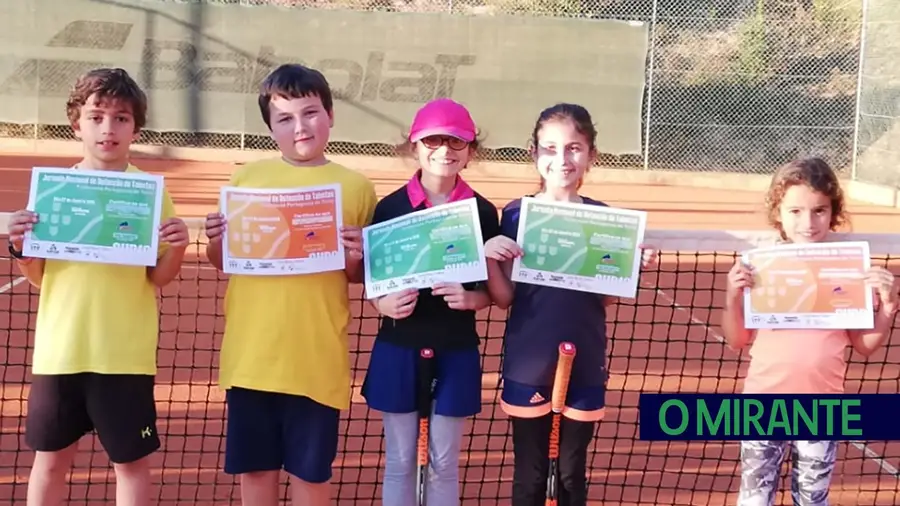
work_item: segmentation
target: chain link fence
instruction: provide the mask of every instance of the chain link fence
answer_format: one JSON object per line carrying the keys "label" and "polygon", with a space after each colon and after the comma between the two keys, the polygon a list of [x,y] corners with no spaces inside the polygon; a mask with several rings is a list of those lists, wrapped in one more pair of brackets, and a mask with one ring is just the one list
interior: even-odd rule
{"label": "chain link fence", "polygon": [[858,92],[859,113],[858,117],[856,157],[853,176],[859,180],[900,187],[900,3],[896,0],[864,0],[863,36],[861,51],[862,70],[860,77]]}
{"label": "chain link fence", "polygon": [[[151,0],[143,5],[190,4],[203,19],[194,27],[199,34],[218,18],[216,9],[226,4],[246,8],[247,29],[251,29],[255,14],[276,5],[281,17],[295,16],[299,32],[328,10],[422,13],[514,20],[528,17],[620,21],[645,24],[648,40],[640,109],[640,144],[630,152],[600,154],[598,165],[639,170],[768,173],[789,158],[813,154],[825,157],[846,175],[871,182],[900,184],[900,125],[897,121],[900,109],[900,61],[895,56],[900,48],[900,2],[893,0],[213,0],[201,1]],[[225,132],[208,125],[191,131],[144,131],[140,143],[247,150],[275,150],[273,142],[262,131]],[[3,124],[1,136],[67,140],[73,134],[64,121],[51,124]],[[333,136],[331,153],[377,156],[395,156],[392,143],[359,143]],[[517,145],[489,146],[487,157],[494,161],[528,163],[527,133]],[[565,61],[574,42],[546,41],[554,46],[556,58]],[[550,103],[534,101],[528,113],[534,116]],[[398,144],[405,124],[397,119]],[[576,71],[581,62],[573,59],[570,64]],[[378,101],[368,104],[378,114]],[[492,47],[479,47],[479,52],[491,52]],[[538,67],[526,71],[537,74],[544,70]],[[248,120],[259,112],[245,111]],[[521,125],[526,133],[531,125]]]}

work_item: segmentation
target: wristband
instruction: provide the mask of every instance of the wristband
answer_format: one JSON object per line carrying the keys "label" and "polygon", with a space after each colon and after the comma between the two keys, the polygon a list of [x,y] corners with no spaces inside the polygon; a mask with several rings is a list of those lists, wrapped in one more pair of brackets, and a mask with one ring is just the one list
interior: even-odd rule
{"label": "wristband", "polygon": [[10,241],[8,244],[8,250],[11,256],[19,260],[24,260],[25,258],[23,254],[25,252],[15,250],[13,245]]}

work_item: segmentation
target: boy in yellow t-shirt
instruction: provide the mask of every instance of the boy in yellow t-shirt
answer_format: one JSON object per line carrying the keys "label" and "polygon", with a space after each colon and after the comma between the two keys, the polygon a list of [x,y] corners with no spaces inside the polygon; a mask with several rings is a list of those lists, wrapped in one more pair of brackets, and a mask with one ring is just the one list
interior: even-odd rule
{"label": "boy in yellow t-shirt", "polygon": [[[225,472],[241,475],[242,504],[258,506],[278,505],[279,472],[283,467],[291,477],[292,498],[294,506],[323,506],[329,504],[332,464],[337,452],[339,411],[350,405],[350,366],[346,331],[350,321],[348,282],[363,282],[361,228],[371,222],[376,200],[373,183],[359,173],[329,161],[324,154],[333,122],[333,98],[328,84],[321,72],[298,65],[281,65],[266,78],[259,89],[259,108],[282,156],[249,164],[235,171],[229,185],[247,188],[285,189],[332,184],[340,184],[344,228],[340,234],[347,254],[345,270],[303,275],[279,276],[231,275],[225,299],[225,329],[220,362],[220,387],[226,390],[227,416]],[[207,217],[208,258],[217,269],[222,270],[222,235],[227,232],[224,215],[215,212]]]}
{"label": "boy in yellow t-shirt", "polygon": [[[154,393],[158,331],[157,287],[165,286],[177,276],[189,238],[185,223],[175,216],[173,201],[164,189],[158,260],[154,268],[31,258],[25,256],[21,246],[25,235],[39,218],[27,209],[15,213],[9,223],[9,249],[23,275],[40,291],[26,425],[26,442],[36,453],[29,480],[26,503],[35,505],[64,503],[66,476],[72,465],[80,438],[94,429],[116,470],[117,502],[132,505],[149,504],[151,480],[148,456],[159,448]],[[129,162],[130,145],[146,122],[147,96],[124,70],[104,68],[88,72],[77,81],[67,101],[67,114],[76,135],[83,143],[85,157],[71,169],[141,172]]]}

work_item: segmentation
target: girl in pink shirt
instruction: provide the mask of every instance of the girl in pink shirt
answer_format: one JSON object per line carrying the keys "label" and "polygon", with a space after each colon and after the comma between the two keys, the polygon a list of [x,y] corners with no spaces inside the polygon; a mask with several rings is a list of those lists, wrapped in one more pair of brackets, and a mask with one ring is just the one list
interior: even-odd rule
{"label": "girl in pink shirt", "polygon": [[[839,394],[844,392],[845,353],[848,345],[864,356],[872,354],[889,338],[898,303],[898,291],[893,274],[881,267],[871,267],[865,282],[875,290],[875,326],[869,330],[752,330],[744,328],[743,299],[744,289],[753,287],[753,272],[739,261],[729,272],[723,328],[728,344],[738,350],[749,345],[750,365],[744,385],[744,394]],[[777,230],[783,242],[804,243],[831,241],[830,233],[846,221],[845,203],[838,179],[830,166],[820,158],[808,158],[789,163],[775,172],[766,197],[770,225]],[[837,441],[743,441],[741,447],[742,474],[738,506],[772,506],[778,488],[779,472],[787,444],[793,445],[792,496],[794,505],[827,506],[830,482],[837,454]]]}

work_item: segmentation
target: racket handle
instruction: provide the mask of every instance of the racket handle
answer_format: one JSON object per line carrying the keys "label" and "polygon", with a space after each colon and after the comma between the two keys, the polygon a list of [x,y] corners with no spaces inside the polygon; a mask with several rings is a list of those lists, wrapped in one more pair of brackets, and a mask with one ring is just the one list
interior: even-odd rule
{"label": "racket handle", "polygon": [[418,414],[417,459],[417,475],[416,492],[417,498],[416,502],[417,506],[425,506],[425,486],[429,456],[429,442],[430,420],[432,397],[432,386],[434,378],[434,353],[432,349],[427,348],[420,350],[418,377]]}
{"label": "racket handle", "polygon": [[551,410],[555,413],[561,413],[564,409],[572,367],[576,353],[576,348],[574,344],[570,342],[563,342],[559,345],[558,352],[559,352],[558,359],[551,397]]}
{"label": "racket handle", "polygon": [[420,352],[419,360],[418,381],[418,398],[417,403],[419,418],[425,418],[429,417],[431,411],[432,391],[432,385],[434,378],[434,351],[430,348],[423,348]]}

